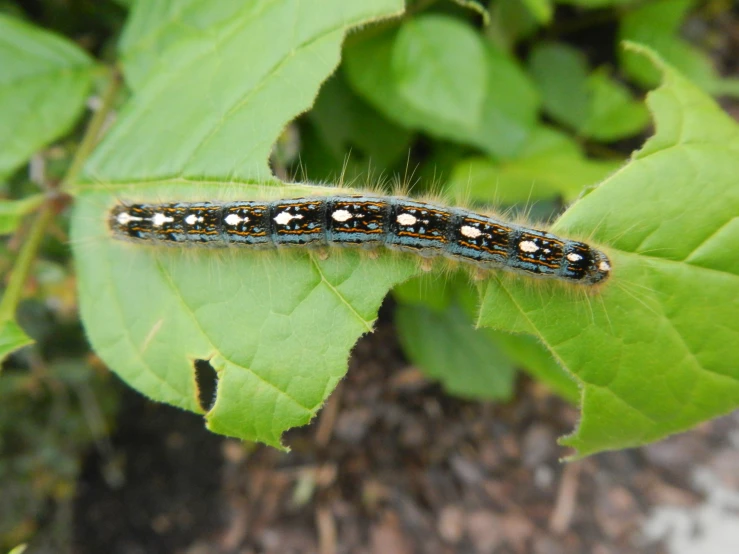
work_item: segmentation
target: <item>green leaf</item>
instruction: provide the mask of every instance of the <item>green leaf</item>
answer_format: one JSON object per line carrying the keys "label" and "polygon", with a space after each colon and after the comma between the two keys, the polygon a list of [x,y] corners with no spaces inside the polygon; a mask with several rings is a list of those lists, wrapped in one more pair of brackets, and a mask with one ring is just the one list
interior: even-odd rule
{"label": "green leaf", "polygon": [[483,25],[486,26],[490,23],[490,15],[487,9],[481,3],[476,0],[450,0],[454,3],[479,15],[482,19]]}
{"label": "green leaf", "polygon": [[557,364],[551,353],[533,336],[521,334],[514,334],[491,330],[491,336],[504,353],[512,360],[515,366],[521,368],[533,377],[547,386],[555,393],[573,404],[578,404],[580,400],[580,392],[576,382],[572,376]]}
{"label": "green leaf", "polygon": [[404,282],[393,289],[393,295],[398,302],[409,305],[419,305],[431,310],[441,313],[447,310],[454,299],[457,289],[462,286],[466,286],[468,279],[463,280],[461,275],[455,274],[454,278],[450,278],[445,275],[425,274]]}
{"label": "green leaf", "polygon": [[137,2],[130,15],[120,40],[119,49],[126,80],[131,88],[138,91],[150,76],[158,77],[163,73],[184,71],[208,44],[215,46],[214,39],[222,34],[231,23],[237,28],[240,19],[274,7],[274,2],[251,2],[250,8],[238,2],[203,2],[199,0],[176,0],[168,2]]}
{"label": "green leaf", "polygon": [[509,205],[559,197],[571,202],[587,186],[596,184],[619,167],[621,162],[591,160],[585,157],[579,146],[565,134],[542,126],[533,133],[530,141],[516,159],[498,162],[484,157],[469,158],[456,165],[446,186],[447,191],[482,203]]}
{"label": "green leaf", "polygon": [[573,47],[560,43],[542,42],[537,44],[531,52],[529,63],[531,74],[539,87],[542,95],[544,110],[555,119],[575,129],[581,128],[588,121],[589,95],[587,85],[588,64],[584,54]]}
{"label": "green leaf", "polygon": [[394,83],[400,96],[415,109],[426,117],[439,120],[439,125],[450,124],[468,130],[474,129],[480,118],[488,80],[488,66],[486,62],[485,47],[479,34],[468,25],[454,18],[438,15],[425,15],[411,20],[402,26],[393,45],[392,58],[392,73]]}
{"label": "green leaf", "polygon": [[376,112],[353,93],[344,80],[341,72],[337,72],[323,85],[309,116],[310,120],[315,124],[324,142],[331,147],[332,153],[340,159],[355,148],[366,155],[381,171],[407,154],[410,146],[411,133],[395,125]]}
{"label": "green leaf", "polygon": [[40,194],[36,194],[20,200],[6,200],[0,199],[0,235],[13,233],[19,226],[24,216],[33,211],[43,203],[44,195]]}
{"label": "green leaf", "polygon": [[458,304],[454,303],[443,313],[419,305],[403,304],[398,306],[395,316],[399,339],[407,356],[430,377],[440,381],[446,391],[460,397],[474,399],[499,400],[509,399],[512,395],[515,371],[511,362],[490,336],[490,329],[474,329],[472,321]]}
{"label": "green leaf", "polygon": [[580,135],[600,141],[609,142],[635,135],[644,130],[649,121],[647,109],[642,103],[634,100],[626,87],[611,78],[605,70],[598,70],[589,75],[587,60],[581,51],[562,43],[539,43],[532,52],[530,60],[531,71],[542,93],[545,111],[554,119],[573,129]]}
{"label": "green leaf", "polygon": [[[199,180],[211,178],[236,181],[273,180],[267,161],[273,143],[287,120],[311,106],[318,86],[335,68],[339,58],[339,47],[347,28],[375,17],[379,10],[388,15],[400,11],[399,0],[376,0],[358,5],[333,0],[318,7],[311,2],[265,0],[261,2],[241,4],[237,13],[224,7],[226,3],[206,3],[181,0],[170,4],[167,10],[154,9],[160,4],[141,2],[134,7],[131,25],[144,30],[135,35],[167,37],[154,39],[148,56],[157,57],[157,67],[142,73],[144,54],[133,56],[125,71],[134,73],[133,85],[140,88],[121,114],[121,120],[110,132],[88,163],[86,170],[89,180],[150,180],[175,176]],[[181,20],[184,16],[191,25],[182,30]],[[292,34],[286,38],[285,29],[293,29]],[[162,140],[162,135],[178,139]]]}
{"label": "green leaf", "polygon": [[[533,35],[541,22],[532,12],[527,5],[527,0],[499,0],[491,5],[491,24],[485,31],[486,36],[490,38],[492,42],[506,51],[511,51],[518,42]],[[536,4],[538,0],[531,0]]]}
{"label": "green leaf", "polygon": [[553,13],[553,4],[552,0],[522,0],[531,13],[533,14],[537,21],[543,24],[547,24],[551,21]]}
{"label": "green leaf", "polygon": [[[725,94],[739,97],[739,79],[723,79],[719,77],[710,56],[680,37],[679,32],[686,15],[695,5],[694,0],[654,0],[626,13],[621,22],[619,30],[619,40],[636,42],[652,48],[670,64],[704,90],[713,94]],[[622,49],[619,53],[622,70],[638,83],[647,88],[652,88],[660,82],[660,72],[642,56],[628,49]]]}
{"label": "green leaf", "polygon": [[92,59],[74,44],[63,38],[16,19],[0,14],[0,121],[0,182],[29,159],[38,149],[66,133],[81,115],[89,92],[95,67]]}
{"label": "green leaf", "polygon": [[[90,182],[78,184],[71,234],[78,271],[81,314],[93,348],[124,380],[148,396],[199,413],[193,361],[207,358],[218,375],[217,399],[206,415],[208,428],[216,432],[279,446],[282,431],[309,422],[346,371],[348,354],[359,335],[370,331],[380,304],[388,289],[417,272],[414,262],[386,257],[364,260],[357,251],[339,252],[322,261],[316,253],[188,251],[152,248],[111,240],[105,221],[106,211],[119,200],[221,200],[326,194],[330,189],[277,183],[266,166],[271,146],[288,121],[311,106],[320,84],[338,64],[341,42],[349,27],[399,12],[403,6],[399,0],[376,0],[360,3],[274,0],[245,5],[218,24],[201,2],[199,27],[208,33],[176,32],[181,16],[173,14],[170,22],[159,20],[154,27],[169,38],[168,47],[157,54],[165,66],[171,61],[175,69],[141,78],[138,89],[85,169]],[[133,22],[138,22],[151,10],[150,3],[140,2],[134,6]],[[181,1],[179,9],[187,11],[189,3]],[[207,3],[216,12],[220,3]]]}
{"label": "green leaf", "polygon": [[496,157],[512,157],[523,145],[536,124],[539,101],[535,88],[528,77],[512,56],[490,45],[486,47],[488,70],[487,94],[483,102],[482,113],[473,129],[440,120],[423,112],[407,101],[394,84],[392,60],[396,31],[392,29],[380,33],[364,36],[345,48],[345,69],[350,86],[361,96],[387,117],[407,128],[423,130],[433,136],[475,146]]}
{"label": "green leaf", "polygon": [[17,323],[12,320],[4,320],[0,322],[0,363],[9,355],[22,347],[33,343],[33,339],[27,336]]}
{"label": "green leaf", "polygon": [[634,100],[626,87],[613,79],[604,70],[599,70],[592,73],[588,78],[587,85],[589,93],[589,112],[587,120],[578,130],[581,135],[603,142],[612,142],[626,137],[633,136],[643,131],[649,123],[649,113],[643,102]]}
{"label": "green leaf", "polygon": [[657,133],[633,156],[632,161],[576,203],[553,227],[554,232],[600,242],[612,260],[613,276],[595,295],[574,294],[555,283],[536,289],[500,278],[486,288],[479,321],[485,325],[535,335],[583,386],[582,418],[578,429],[563,442],[578,449],[580,455],[641,444],[681,431],[709,418],[724,414],[739,406],[739,264],[734,253],[739,246],[739,189],[735,186],[739,167],[739,126],[710,99],[654,53],[640,47],[664,73],[662,86],[648,96],[648,105],[655,118]]}

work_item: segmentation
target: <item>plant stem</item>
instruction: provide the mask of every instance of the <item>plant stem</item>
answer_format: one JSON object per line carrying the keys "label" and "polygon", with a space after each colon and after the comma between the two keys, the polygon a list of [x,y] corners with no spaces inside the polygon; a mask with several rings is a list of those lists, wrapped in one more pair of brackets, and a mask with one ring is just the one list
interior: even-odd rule
{"label": "plant stem", "polygon": [[111,75],[111,80],[101,99],[101,105],[94,114],[87,128],[71,164],[62,182],[62,187],[66,186],[75,181],[81,171],[84,164],[94,148],[97,144],[103,126],[115,100],[120,88],[121,80],[118,73],[115,69]]}
{"label": "plant stem", "polygon": [[[47,196],[39,211],[27,237],[24,241],[11,271],[7,287],[0,302],[0,321],[13,319],[23,291],[23,287],[44,235],[47,227],[56,214],[56,208],[57,192],[52,190]],[[117,73],[113,73],[111,80],[102,98],[101,106],[94,114],[88,125],[80,145],[62,182],[63,187],[75,180],[96,144],[102,128],[120,87],[121,82]]]}
{"label": "plant stem", "polygon": [[46,227],[54,215],[53,203],[47,201],[43,205],[38,214],[28,235],[22,245],[19,254],[11,271],[8,285],[0,302],[0,321],[12,319],[19,301],[25,281],[39,245],[45,233]]}

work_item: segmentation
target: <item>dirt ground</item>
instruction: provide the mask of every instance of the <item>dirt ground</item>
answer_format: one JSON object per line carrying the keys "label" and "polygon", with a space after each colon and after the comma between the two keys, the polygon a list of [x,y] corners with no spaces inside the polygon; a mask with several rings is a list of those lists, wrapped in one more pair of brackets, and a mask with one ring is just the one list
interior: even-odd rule
{"label": "dirt ground", "polygon": [[[452,399],[405,362],[387,320],[355,347],[348,375],[312,424],[286,434],[290,455],[262,446],[248,446],[207,433],[198,417],[163,405],[155,405],[127,389],[111,456],[89,455],[74,507],[74,551],[87,554],[212,553],[353,553],[363,554],[462,553],[610,554],[631,552],[723,554],[739,550],[739,412],[648,447],[599,455],[567,465],[557,460],[566,453],[555,441],[576,424],[578,412],[531,381],[521,377],[516,400],[505,406]],[[122,470],[115,479],[111,466]]]}

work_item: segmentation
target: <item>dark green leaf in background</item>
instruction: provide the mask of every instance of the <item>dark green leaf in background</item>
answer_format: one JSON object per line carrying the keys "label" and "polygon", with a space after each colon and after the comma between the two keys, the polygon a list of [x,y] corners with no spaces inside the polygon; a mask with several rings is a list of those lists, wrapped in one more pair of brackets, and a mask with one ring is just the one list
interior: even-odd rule
{"label": "dark green leaf in background", "polygon": [[532,53],[530,59],[531,72],[540,89],[545,110],[552,118],[576,131],[579,135],[603,142],[610,142],[634,135],[644,130],[650,120],[644,103],[633,100],[627,88],[610,77],[607,71],[601,69],[590,74],[586,58],[580,50],[566,44],[545,42],[537,44]]}
{"label": "dark green leaf in background", "polygon": [[442,313],[420,305],[404,304],[398,307],[395,316],[399,339],[407,356],[429,376],[440,381],[445,390],[452,394],[468,399],[503,400],[510,398],[513,388],[515,369],[511,361],[489,336],[493,332],[488,329],[473,329],[473,323],[456,301]]}
{"label": "dark green leaf in background", "polygon": [[578,144],[566,134],[541,125],[532,134],[530,140],[516,158],[498,162],[486,157],[473,157],[456,164],[446,188],[450,193],[486,204],[507,206],[517,203],[527,203],[560,197],[570,202],[587,186],[600,181],[618,168],[622,162],[614,161],[591,160],[586,158]]}
{"label": "dark green leaf in background", "polygon": [[[739,78],[723,79],[719,77],[709,56],[680,36],[680,29],[688,12],[698,4],[695,0],[654,0],[643,4],[637,8],[626,13],[621,21],[619,32],[620,40],[633,41],[650,47],[660,54],[663,58],[697,85],[712,94],[725,94],[739,97]],[[660,72],[641,55],[626,49],[621,49],[619,54],[623,71],[638,83],[646,87],[655,87],[660,81]]]}
{"label": "dark green leaf in background", "polygon": [[587,86],[588,65],[584,54],[575,48],[562,43],[542,43],[537,44],[530,55],[529,64],[531,73],[540,89],[544,110],[555,119],[568,126],[577,129],[583,126],[588,119],[589,97]]}
{"label": "dark green leaf in background", "polygon": [[[475,146],[496,157],[512,157],[523,145],[536,124],[539,101],[536,91],[529,78],[513,57],[491,45],[486,45],[487,73],[486,96],[483,100],[482,113],[472,129],[434,116],[420,110],[403,96],[395,82],[392,66],[393,52],[397,33],[393,28],[350,43],[344,51],[346,75],[350,86],[376,109],[392,120],[408,128],[422,130],[437,138],[447,139]],[[441,83],[429,82],[428,87],[441,87]],[[431,98],[437,97],[425,89],[424,93]],[[438,106],[440,112],[444,106]]]}
{"label": "dark green leaf in background", "polygon": [[95,68],[93,60],[82,50],[68,40],[11,17],[0,13],[0,183],[25,162],[40,148],[67,132],[81,115],[90,89]]}
{"label": "dark green leaf in background", "polygon": [[426,117],[438,119],[441,125],[448,124],[472,131],[480,119],[487,86],[489,69],[485,55],[485,46],[479,34],[470,26],[450,17],[427,15],[413,19],[402,26],[394,42],[392,53],[392,74],[395,87],[402,99]]}
{"label": "dark green leaf in background", "polygon": [[606,71],[601,69],[594,72],[588,77],[587,86],[589,94],[588,105],[589,111],[587,120],[578,128],[578,132],[583,136],[602,142],[611,142],[635,135],[645,130],[649,122],[649,113],[643,102],[634,100],[626,87],[610,77]]}
{"label": "dark green leaf in background", "polygon": [[387,120],[373,110],[351,91],[344,80],[341,71],[336,73],[324,83],[313,107],[309,114],[310,119],[315,125],[323,140],[340,161],[345,152],[355,153],[353,149],[357,149],[368,157],[371,162],[380,172],[406,156],[410,147],[411,133]]}

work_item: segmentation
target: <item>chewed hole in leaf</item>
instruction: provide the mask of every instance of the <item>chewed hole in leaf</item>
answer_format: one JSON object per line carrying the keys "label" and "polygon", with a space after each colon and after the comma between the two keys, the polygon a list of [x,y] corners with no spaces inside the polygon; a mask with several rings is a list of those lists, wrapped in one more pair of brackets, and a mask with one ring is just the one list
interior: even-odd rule
{"label": "chewed hole in leaf", "polygon": [[218,376],[215,370],[208,360],[196,359],[193,364],[198,393],[198,402],[203,411],[207,412],[211,409],[215,402],[216,398],[218,380]]}

